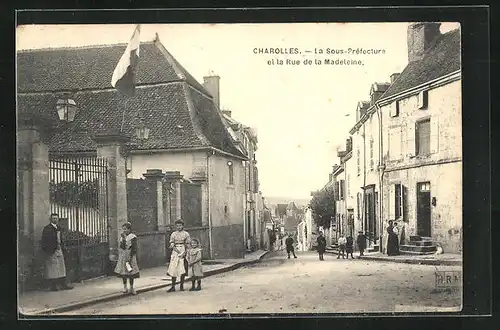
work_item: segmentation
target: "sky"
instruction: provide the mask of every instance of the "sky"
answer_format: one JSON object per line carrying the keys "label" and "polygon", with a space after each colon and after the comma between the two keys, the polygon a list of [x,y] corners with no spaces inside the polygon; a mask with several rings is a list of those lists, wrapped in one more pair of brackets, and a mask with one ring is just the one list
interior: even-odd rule
{"label": "sky", "polygon": [[[220,76],[220,108],[232,111],[232,117],[257,131],[259,143],[256,158],[258,162],[260,184],[263,195],[270,197],[310,198],[310,192],[320,189],[326,184],[333,165],[337,163],[336,150],[344,146],[350,129],[355,123],[355,111],[358,101],[369,99],[370,85],[375,82],[388,82],[392,73],[402,72],[407,63],[407,23],[288,23],[284,24],[154,24],[141,26],[141,41],[152,41],[157,32],[161,42],[176,59],[202,84],[204,76],[214,73]],[[16,35],[17,49],[28,49],[70,47],[122,43],[128,42],[134,30],[135,25],[26,25],[18,27]],[[254,49],[298,49],[299,54],[255,54]],[[361,61],[362,65],[338,65],[324,64],[324,59]],[[378,54],[349,55],[349,49],[380,50]],[[458,27],[456,23],[442,23],[441,28],[442,33]],[[346,54],[325,54],[329,50],[344,50]],[[285,61],[282,65],[267,63],[278,59]],[[299,61],[299,65],[286,64],[286,60]],[[304,64],[304,60],[311,60],[313,64]],[[314,64],[316,60],[321,60],[322,64]],[[315,54],[321,49],[324,54]]]}

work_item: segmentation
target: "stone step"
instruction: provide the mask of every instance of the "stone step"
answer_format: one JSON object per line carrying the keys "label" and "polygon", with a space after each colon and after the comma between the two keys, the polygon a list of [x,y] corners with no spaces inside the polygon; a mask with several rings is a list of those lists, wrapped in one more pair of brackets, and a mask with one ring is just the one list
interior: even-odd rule
{"label": "stone step", "polygon": [[435,244],[431,241],[423,240],[421,241],[411,241],[406,245],[415,246],[431,246]]}
{"label": "stone step", "polygon": [[437,251],[437,247],[435,245],[427,246],[406,245],[401,245],[399,251],[400,249],[400,252],[433,252]]}
{"label": "stone step", "polygon": [[410,242],[423,241],[432,241],[432,238],[430,237],[425,237],[416,235],[414,236],[410,236],[409,238]]}
{"label": "stone step", "polygon": [[401,251],[400,249],[400,254],[403,255],[433,255],[436,253],[432,251],[430,252],[421,252],[405,251]]}
{"label": "stone step", "polygon": [[366,249],[367,252],[378,252],[380,249],[379,245],[373,245],[375,246]]}

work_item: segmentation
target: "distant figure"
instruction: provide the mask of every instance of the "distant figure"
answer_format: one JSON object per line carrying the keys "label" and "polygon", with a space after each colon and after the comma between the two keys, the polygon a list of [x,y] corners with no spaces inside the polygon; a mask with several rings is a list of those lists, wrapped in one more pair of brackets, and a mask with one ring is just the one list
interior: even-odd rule
{"label": "distant figure", "polygon": [[295,254],[294,245],[293,247],[294,242],[293,238],[290,235],[286,238],[285,243],[286,247],[286,251],[288,255],[288,259],[290,259],[290,253],[293,253],[294,258],[298,258],[297,257]]}
{"label": "distant figure", "polygon": [[320,231],[317,240],[317,251],[319,255],[319,260],[323,261],[324,259],[324,254],[326,250],[326,240],[324,236],[323,237],[323,232]]}
{"label": "distant figure", "polygon": [[362,256],[364,255],[364,251],[366,247],[366,237],[363,232],[364,231],[359,231],[358,234],[356,241],[357,244],[360,252],[360,256]]}
{"label": "distant figure", "polygon": [[353,254],[353,250],[354,240],[352,236],[348,236],[346,239],[346,253],[347,259],[349,258],[349,254],[350,254],[352,259],[354,259]]}
{"label": "distant figure", "polygon": [[[198,239],[194,238],[191,241],[191,249],[187,252],[188,269],[188,273],[191,278],[192,284],[190,291],[197,291],[201,290],[201,280],[203,276],[202,263],[202,250],[199,243]],[[197,282],[197,286],[195,288],[195,282]]]}
{"label": "distant figure", "polygon": [[345,251],[347,241],[343,234],[341,234],[339,239],[338,242],[338,255],[337,259],[339,259],[342,254],[342,258],[345,259],[344,253]]}
{"label": "distant figure", "polygon": [[392,219],[391,221],[390,219],[389,224],[389,225],[386,229],[388,235],[387,246],[387,254],[388,256],[392,256],[399,255],[399,251],[398,236],[395,232]]}
{"label": "distant figure", "polygon": [[63,251],[64,247],[64,242],[61,236],[61,228],[59,225],[59,215],[53,212],[50,216],[50,222],[43,230],[41,240],[41,247],[46,257],[45,261],[44,278],[50,283],[51,290],[56,291],[60,289],[69,290],[74,287],[67,285],[66,280],[66,269]]}
{"label": "distant figure", "polygon": [[[114,271],[118,276],[122,278],[124,288],[122,293],[128,293],[135,295],[136,293],[134,289],[134,279],[139,278],[140,276],[137,260],[137,249],[138,245],[137,240],[137,236],[131,232],[131,224],[128,222],[123,224],[121,238],[119,244],[119,251],[118,260]],[[130,285],[130,289],[127,288],[127,278]]]}

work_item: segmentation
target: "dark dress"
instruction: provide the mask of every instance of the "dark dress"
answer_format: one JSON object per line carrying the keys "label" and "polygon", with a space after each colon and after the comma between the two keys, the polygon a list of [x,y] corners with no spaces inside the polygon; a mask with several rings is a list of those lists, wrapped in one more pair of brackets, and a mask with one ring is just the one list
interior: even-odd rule
{"label": "dark dress", "polygon": [[351,254],[353,253],[353,249],[354,241],[352,237],[347,237],[346,242],[346,253],[351,253]]}
{"label": "dark dress", "polygon": [[325,237],[321,236],[320,235],[317,239],[317,251],[319,254],[323,254],[326,250],[326,241]]}
{"label": "dark dress", "polygon": [[359,234],[356,241],[359,249],[362,254],[366,248],[366,236],[363,234]]}
{"label": "dark dress", "polygon": [[388,238],[387,245],[387,255],[392,256],[399,255],[399,246],[398,237],[394,232],[394,227],[391,225],[387,227]]}
{"label": "dark dress", "polygon": [[294,241],[292,237],[288,237],[285,242],[286,246],[286,250],[287,252],[291,252],[294,251],[293,243]]}

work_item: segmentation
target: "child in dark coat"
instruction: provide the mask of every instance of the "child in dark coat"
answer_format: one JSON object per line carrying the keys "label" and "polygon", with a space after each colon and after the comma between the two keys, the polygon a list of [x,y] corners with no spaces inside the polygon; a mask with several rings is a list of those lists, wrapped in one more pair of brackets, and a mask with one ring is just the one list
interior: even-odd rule
{"label": "child in dark coat", "polygon": [[362,256],[364,255],[364,251],[366,247],[366,237],[363,232],[364,231],[359,231],[358,234],[356,241],[360,252],[360,256]]}
{"label": "child in dark coat", "polygon": [[346,240],[346,249],[347,259],[349,258],[349,254],[350,254],[352,259],[354,259],[353,254],[353,250],[354,240],[352,236],[348,236]]}

